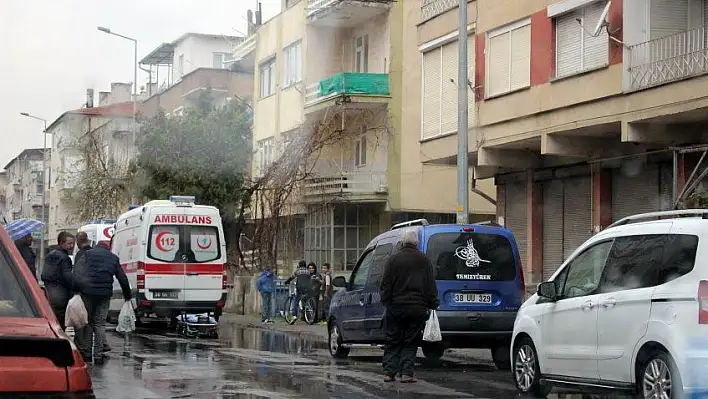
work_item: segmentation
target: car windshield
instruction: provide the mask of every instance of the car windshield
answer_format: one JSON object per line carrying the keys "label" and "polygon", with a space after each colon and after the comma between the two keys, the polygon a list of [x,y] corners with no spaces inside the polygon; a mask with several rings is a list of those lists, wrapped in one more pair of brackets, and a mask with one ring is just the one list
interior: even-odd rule
{"label": "car windshield", "polygon": [[0,317],[37,317],[37,313],[32,306],[32,302],[26,282],[17,269],[18,265],[10,260],[11,259],[9,254],[4,247],[0,253]]}
{"label": "car windshield", "polygon": [[502,235],[478,233],[438,233],[433,235],[428,239],[427,248],[427,255],[434,267],[436,280],[471,280],[508,281],[516,278],[516,264],[511,244],[507,238]]}

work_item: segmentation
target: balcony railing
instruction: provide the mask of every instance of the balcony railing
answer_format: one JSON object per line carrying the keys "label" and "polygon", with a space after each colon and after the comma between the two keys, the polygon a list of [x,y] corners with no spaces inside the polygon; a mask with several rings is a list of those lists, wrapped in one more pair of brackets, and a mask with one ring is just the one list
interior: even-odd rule
{"label": "balcony railing", "polygon": [[629,68],[630,78],[630,90],[634,91],[653,87],[691,77],[708,73],[708,32],[706,27],[699,27],[684,32],[659,38],[638,44],[629,46],[630,62]]}
{"label": "balcony railing", "polygon": [[341,95],[360,96],[389,96],[390,92],[388,74],[360,73],[338,73],[306,87],[305,102],[306,106],[323,100]]}
{"label": "balcony railing", "polygon": [[251,53],[256,50],[256,34],[252,34],[243,41],[236,46],[233,53],[234,57],[233,61],[237,61],[243,59]]}
{"label": "balcony railing", "polygon": [[422,0],[421,7],[421,20],[425,21],[432,18],[436,16],[444,13],[449,10],[458,6],[460,0]]}
{"label": "balcony railing", "polygon": [[386,194],[388,190],[386,176],[386,172],[361,172],[345,171],[339,174],[327,175],[319,175],[315,177],[308,178],[305,182],[304,189],[304,196],[339,195],[365,196],[366,195]]}
{"label": "balcony railing", "polygon": [[386,12],[390,7],[394,0],[310,0],[308,6],[307,13],[307,17],[311,22],[316,21],[324,21],[324,25],[343,27],[353,26],[381,13]]}

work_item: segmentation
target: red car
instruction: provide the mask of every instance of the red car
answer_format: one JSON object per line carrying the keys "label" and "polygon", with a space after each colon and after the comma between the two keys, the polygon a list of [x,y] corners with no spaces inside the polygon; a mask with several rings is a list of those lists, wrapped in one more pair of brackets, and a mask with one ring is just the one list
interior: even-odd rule
{"label": "red car", "polygon": [[43,398],[79,398],[83,399],[94,398],[91,380],[88,370],[76,346],[61,328],[42,290],[4,229],[0,227],[0,396]]}

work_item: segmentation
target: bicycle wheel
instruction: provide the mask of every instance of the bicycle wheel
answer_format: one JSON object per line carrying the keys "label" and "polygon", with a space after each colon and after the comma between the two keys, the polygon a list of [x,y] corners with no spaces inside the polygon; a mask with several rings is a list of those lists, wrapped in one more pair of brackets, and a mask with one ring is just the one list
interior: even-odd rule
{"label": "bicycle wheel", "polygon": [[305,321],[310,325],[314,324],[316,320],[316,302],[314,298],[308,297],[305,301],[303,310]]}
{"label": "bicycle wheel", "polygon": [[287,323],[291,325],[295,323],[297,319],[297,315],[294,315],[292,311],[294,298],[295,297],[291,296],[286,299],[284,307],[284,318]]}

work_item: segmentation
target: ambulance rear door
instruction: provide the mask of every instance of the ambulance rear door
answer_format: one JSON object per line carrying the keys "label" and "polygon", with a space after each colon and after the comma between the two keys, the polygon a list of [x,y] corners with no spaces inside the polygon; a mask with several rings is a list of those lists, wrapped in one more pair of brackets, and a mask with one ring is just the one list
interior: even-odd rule
{"label": "ambulance rear door", "polygon": [[147,300],[156,301],[184,301],[185,273],[186,275],[185,262],[187,258],[183,225],[176,223],[174,216],[184,215],[184,208],[176,207],[154,207],[149,218],[151,222],[148,231],[148,242],[144,267],[145,279],[145,294]]}
{"label": "ambulance rear door", "polygon": [[222,296],[223,280],[223,273],[225,260],[224,239],[218,211],[204,215],[204,209],[197,208],[187,209],[187,215],[193,214],[198,221],[208,221],[212,224],[192,224],[183,226],[184,230],[185,244],[188,249],[189,259],[186,265],[185,288],[185,301],[219,301]]}

